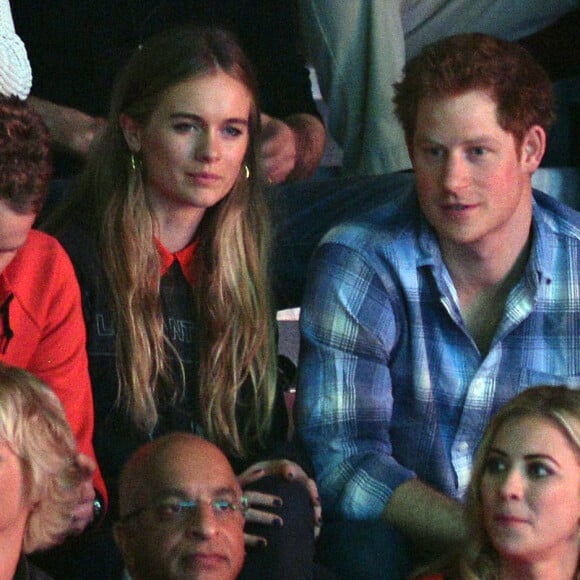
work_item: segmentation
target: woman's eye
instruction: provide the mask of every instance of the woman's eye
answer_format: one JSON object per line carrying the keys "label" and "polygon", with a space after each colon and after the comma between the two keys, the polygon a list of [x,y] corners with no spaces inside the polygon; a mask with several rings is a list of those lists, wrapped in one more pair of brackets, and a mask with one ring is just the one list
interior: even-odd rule
{"label": "woman's eye", "polygon": [[233,126],[228,126],[224,128],[224,132],[227,136],[232,137],[236,137],[242,135],[242,130],[237,127]]}
{"label": "woman's eye", "polygon": [[187,133],[193,131],[198,131],[202,128],[200,126],[194,123],[186,122],[180,122],[173,125],[174,130],[179,133]]}
{"label": "woman's eye", "polygon": [[507,468],[506,464],[504,460],[498,457],[491,457],[486,461],[485,468],[485,472],[491,474],[497,474],[505,471]]}
{"label": "woman's eye", "polygon": [[550,467],[545,464],[541,462],[531,462],[527,467],[528,474],[532,477],[539,478],[546,477],[553,474],[555,472]]}

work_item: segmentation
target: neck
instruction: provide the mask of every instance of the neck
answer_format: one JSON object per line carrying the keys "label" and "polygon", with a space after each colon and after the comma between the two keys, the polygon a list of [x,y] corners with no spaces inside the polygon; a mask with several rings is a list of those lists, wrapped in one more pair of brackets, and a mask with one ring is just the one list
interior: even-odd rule
{"label": "neck", "polygon": [[[526,239],[523,245],[515,248],[519,253],[514,256],[512,251],[506,252],[498,258],[492,255],[488,259],[479,255],[473,255],[471,261],[465,259],[457,261],[451,259],[449,269],[457,292],[463,319],[467,329],[483,355],[487,353],[491,345],[504,312],[505,305],[510,292],[521,277],[525,269],[529,254],[530,243]],[[459,268],[459,264],[463,264],[463,269]]]}
{"label": "neck", "polygon": [[22,536],[17,537],[12,535],[9,538],[3,535],[0,539],[1,550],[0,563],[0,580],[12,580],[14,576],[21,555],[22,543]]}
{"label": "neck", "polygon": [[499,576],[499,580],[518,580],[522,579],[531,580],[573,580],[577,578],[578,555],[575,553],[572,558],[556,559],[548,561],[529,563],[503,561],[500,567]]}
{"label": "neck", "polygon": [[457,288],[477,287],[484,288],[494,286],[504,281],[524,254],[527,255],[530,243],[530,223],[520,234],[513,236],[511,240],[502,242],[498,244],[492,243],[486,243],[469,245],[455,245],[442,243],[441,248],[443,259]]}
{"label": "neck", "polygon": [[165,248],[172,253],[179,251],[191,243],[206,210],[196,208],[190,208],[190,211],[178,212],[169,212],[159,211],[155,207],[154,211],[156,223],[156,235]]}

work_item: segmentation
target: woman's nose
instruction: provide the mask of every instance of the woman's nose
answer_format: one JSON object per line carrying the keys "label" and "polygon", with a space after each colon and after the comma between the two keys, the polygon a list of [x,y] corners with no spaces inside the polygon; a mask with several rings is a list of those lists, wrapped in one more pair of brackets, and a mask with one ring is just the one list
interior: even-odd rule
{"label": "woman's nose", "polygon": [[502,498],[507,499],[521,499],[523,495],[525,487],[524,476],[516,469],[511,469],[506,474],[503,480],[500,484],[500,488],[499,488]]}
{"label": "woman's nose", "polygon": [[202,161],[211,162],[220,158],[220,144],[219,137],[210,130],[205,130],[200,136],[196,143],[195,150],[195,158]]}

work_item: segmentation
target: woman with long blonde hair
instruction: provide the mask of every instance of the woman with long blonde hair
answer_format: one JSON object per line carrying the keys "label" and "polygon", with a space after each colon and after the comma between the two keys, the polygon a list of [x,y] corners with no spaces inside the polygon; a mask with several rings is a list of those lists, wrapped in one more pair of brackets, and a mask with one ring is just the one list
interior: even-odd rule
{"label": "woman with long blonde hair", "polygon": [[[117,477],[129,454],[147,440],[172,431],[192,431],[213,441],[230,457],[244,487],[256,482],[267,495],[246,492],[253,504],[247,520],[261,523],[247,541],[252,545],[269,545],[262,553],[272,555],[278,535],[284,551],[283,528],[289,526],[290,519],[271,507],[281,503],[291,510],[296,500],[279,496],[289,490],[308,506],[309,518],[297,518],[311,534],[297,533],[312,542],[315,514],[310,503],[318,504],[316,486],[299,465],[286,459],[278,448],[286,443],[287,423],[282,395],[276,389],[277,369],[274,322],[267,281],[269,227],[261,190],[256,152],[259,134],[259,113],[252,70],[235,40],[222,30],[200,28],[173,30],[153,38],[137,50],[115,84],[108,124],[95,142],[72,199],[50,225],[72,257],[83,295],[95,405],[95,449],[115,504]],[[296,563],[263,569],[264,558],[250,550],[245,569],[249,577],[297,577]],[[102,555],[95,556],[97,577],[103,578]],[[313,547],[300,547],[310,561]]]}
{"label": "woman with long blonde hair", "polygon": [[456,555],[431,567],[446,572],[428,576],[417,574],[424,580],[517,580],[524,578],[531,580],[577,580],[580,576],[580,391],[564,387],[538,386],[523,391],[501,408],[488,425],[477,451],[466,502],[466,515],[469,533],[465,544]]}

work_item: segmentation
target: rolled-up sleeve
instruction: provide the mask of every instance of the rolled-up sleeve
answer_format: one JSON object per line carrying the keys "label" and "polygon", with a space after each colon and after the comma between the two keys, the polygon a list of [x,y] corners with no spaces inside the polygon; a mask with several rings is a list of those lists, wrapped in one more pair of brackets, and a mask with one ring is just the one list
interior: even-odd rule
{"label": "rolled-up sleeve", "polygon": [[389,360],[400,330],[397,324],[397,306],[392,304],[395,288],[389,288],[385,276],[379,276],[363,257],[353,249],[337,243],[324,243],[315,253],[312,260],[308,285],[301,313],[301,340],[299,385],[296,404],[297,428],[313,459],[323,503],[327,514],[354,519],[369,519],[378,518],[394,489],[416,475],[394,459],[389,431],[393,412],[393,398]]}

